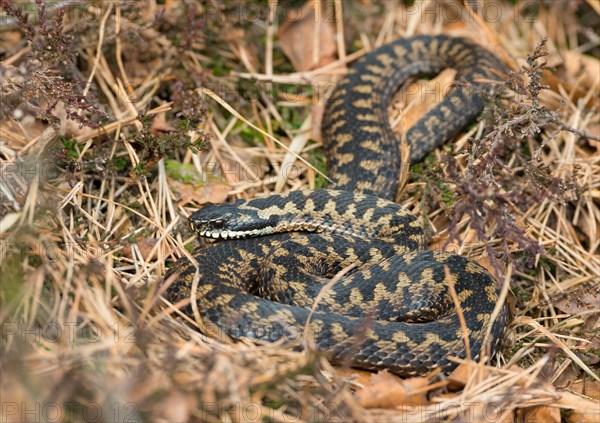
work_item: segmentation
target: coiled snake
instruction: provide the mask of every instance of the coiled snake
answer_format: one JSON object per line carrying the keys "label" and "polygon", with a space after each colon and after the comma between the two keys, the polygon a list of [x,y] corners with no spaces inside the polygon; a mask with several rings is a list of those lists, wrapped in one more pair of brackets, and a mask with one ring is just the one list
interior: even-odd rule
{"label": "coiled snake", "polygon": [[[188,222],[197,235],[219,240],[193,252],[199,268],[183,257],[166,275],[166,297],[173,303],[190,297],[192,286],[196,287],[196,304],[206,328],[212,327],[236,340],[244,337],[267,341],[298,341],[298,336],[309,332],[317,347],[333,361],[367,369],[387,369],[401,376],[422,375],[440,366],[446,373],[456,366],[448,357],[467,357],[466,340],[472,357],[477,357],[488,341],[492,351],[497,348],[508,318],[504,305],[490,327],[492,313],[499,297],[499,287],[484,268],[462,256],[425,249],[424,235],[415,217],[391,201],[398,187],[398,173],[402,162],[398,142],[390,130],[386,108],[396,90],[412,76],[436,74],[447,67],[457,69],[456,87],[405,134],[411,147],[410,162],[418,161],[434,148],[449,139],[481,112],[484,103],[478,85],[498,77],[494,71],[504,67],[492,53],[464,39],[441,36],[417,36],[383,45],[360,58],[344,76],[328,103],[322,126],[334,189],[296,192],[205,207],[192,215]],[[461,326],[456,299],[465,321]],[[192,316],[191,305],[184,310]]]}

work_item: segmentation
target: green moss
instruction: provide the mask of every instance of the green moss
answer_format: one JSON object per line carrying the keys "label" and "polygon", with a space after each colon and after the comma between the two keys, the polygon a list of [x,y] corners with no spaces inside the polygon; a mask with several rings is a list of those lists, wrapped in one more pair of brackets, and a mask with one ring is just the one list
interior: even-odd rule
{"label": "green moss", "polygon": [[209,69],[212,73],[216,77],[228,75],[232,69],[231,67],[227,65],[226,59],[223,56],[215,55],[211,57],[211,61],[208,66]]}
{"label": "green moss", "polygon": [[282,109],[281,114],[283,121],[282,125],[289,130],[298,130],[301,126],[304,120],[305,116],[302,108],[294,107],[287,107]]}
{"label": "green moss", "polygon": [[151,173],[148,167],[145,163],[140,162],[133,167],[133,171],[135,175],[139,178],[140,177],[147,177],[151,176]]}
{"label": "green moss", "polygon": [[113,168],[117,171],[122,171],[126,170],[130,163],[130,162],[127,158],[123,157],[115,157],[112,161]]}
{"label": "green moss", "polygon": [[64,137],[60,136],[60,140],[63,146],[63,151],[66,156],[66,157],[76,159],[78,158],[80,153],[78,149],[77,142],[75,139],[68,139]]}
{"label": "green moss", "polygon": [[262,134],[256,130],[242,123],[243,125],[239,131],[239,135],[245,142],[251,146],[257,146],[262,145]]}
{"label": "green moss", "polygon": [[[8,304],[12,302],[18,294],[21,286],[22,286],[24,279],[23,267],[21,261],[22,254],[18,252],[14,252],[7,255],[0,265],[0,271],[2,275],[2,281],[0,284],[0,300],[2,304]],[[3,242],[3,248],[5,248],[7,244]]]}
{"label": "green moss", "polygon": [[[319,153],[315,153],[314,158],[309,163],[319,171],[326,175],[327,175],[327,163],[325,158],[323,154]],[[315,189],[322,189],[327,187],[328,183],[327,179],[324,178],[320,173],[316,172],[315,175]]]}
{"label": "green moss", "polygon": [[167,175],[172,178],[179,181],[186,183],[190,183],[196,186],[202,186],[203,182],[198,172],[193,164],[185,164],[175,160],[166,160],[165,164]]}

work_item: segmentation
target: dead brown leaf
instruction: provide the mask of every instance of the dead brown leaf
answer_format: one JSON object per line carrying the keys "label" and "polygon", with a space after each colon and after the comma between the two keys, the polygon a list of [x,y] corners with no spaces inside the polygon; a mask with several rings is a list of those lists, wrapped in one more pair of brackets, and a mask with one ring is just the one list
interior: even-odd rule
{"label": "dead brown leaf", "polygon": [[200,186],[190,183],[186,183],[175,180],[170,180],[169,185],[178,192],[181,199],[178,203],[179,207],[192,202],[199,204],[204,204],[208,203],[217,204],[225,202],[232,188],[228,185],[217,180],[212,179],[208,179],[204,185]]}
{"label": "dead brown leaf", "polygon": [[335,367],[336,373],[342,377],[347,378],[351,378],[353,382],[360,384],[366,387],[371,385],[372,383],[371,377],[373,376],[373,373],[365,370],[355,369],[353,368]]}
{"label": "dead brown leaf", "polygon": [[[306,71],[318,68],[334,61],[336,56],[335,29],[331,23],[326,22],[322,19],[315,19],[315,4],[307,1],[300,11],[300,18],[291,19],[287,20],[280,28],[277,33],[280,42],[279,44],[283,52],[297,71]],[[317,41],[314,37],[318,37]]]}
{"label": "dead brown leaf", "polygon": [[582,423],[597,423],[600,419],[600,401],[582,396],[569,391],[558,391],[561,393],[561,397],[556,406],[572,411],[565,413],[566,415],[565,421],[575,423],[575,422]]}
{"label": "dead brown leaf", "polygon": [[[569,387],[572,382],[578,378],[581,374],[581,370],[578,366],[574,364],[570,364],[570,365],[566,367],[558,377],[553,381],[553,385],[557,388],[564,388]],[[580,352],[580,356],[582,355]]]}
{"label": "dead brown leaf", "polygon": [[594,57],[583,54],[575,50],[563,50],[562,54],[566,71],[572,81],[577,81],[585,87],[588,88],[592,88],[596,84],[600,84],[600,60]]}
{"label": "dead brown leaf", "polygon": [[583,289],[566,297],[553,302],[553,305],[562,311],[571,314],[576,314],[592,310],[600,310],[600,286],[597,286],[590,289]]}
{"label": "dead brown leaf", "polygon": [[357,392],[358,403],[365,408],[395,408],[401,405],[422,405],[427,403],[427,388],[431,382],[427,378],[417,377],[404,380],[386,371],[383,371],[371,376],[370,385],[364,389]]}
{"label": "dead brown leaf", "polygon": [[522,421],[534,423],[538,422],[542,423],[561,423],[560,413],[560,409],[547,406],[536,406],[520,409],[517,412],[520,421]]}
{"label": "dead brown leaf", "polygon": [[153,135],[157,136],[163,134],[172,132],[178,130],[176,128],[166,121],[164,113],[161,113],[156,115],[153,119],[151,124],[150,131]]}
{"label": "dead brown leaf", "polygon": [[449,389],[454,390],[460,389],[465,386],[474,373],[474,372],[478,372],[481,379],[489,377],[492,373],[489,369],[481,366],[473,362],[463,362],[449,375],[448,380],[450,382]]}
{"label": "dead brown leaf", "polygon": [[[161,251],[164,253],[170,254],[172,251],[171,247],[167,244],[160,248],[155,247],[158,242],[158,239],[152,238],[141,238],[136,240],[136,244],[144,260],[148,261],[159,257],[156,257],[156,252]],[[125,246],[120,249],[121,254],[125,257],[132,258],[132,251],[129,246]],[[154,254],[151,253],[154,248]]]}
{"label": "dead brown leaf", "polygon": [[[542,83],[548,85],[551,90],[558,92],[561,91],[559,87],[563,87],[568,92],[573,92],[573,101],[578,101],[578,100],[586,98],[588,93],[583,87],[578,87],[574,88],[573,85],[559,78],[553,73],[549,71],[544,71],[543,74]],[[598,101],[597,96],[591,96],[591,97],[585,106],[589,107],[593,107],[598,105]],[[557,102],[552,104],[558,104]]]}
{"label": "dead brown leaf", "polygon": [[166,406],[162,407],[166,420],[175,422],[180,421],[190,421],[190,415],[194,406],[192,397],[175,390],[173,390],[164,401]]}
{"label": "dead brown leaf", "polygon": [[571,391],[578,394],[584,395],[593,399],[600,401],[600,382],[596,381],[584,380],[579,380],[570,386],[569,389]]}
{"label": "dead brown leaf", "polygon": [[321,126],[322,120],[324,113],[324,105],[321,103],[315,103],[311,111],[312,116],[311,135],[311,139],[318,141],[321,141]]}
{"label": "dead brown leaf", "polygon": [[[500,373],[489,367],[481,366],[480,364],[473,361],[468,361],[460,364],[448,377],[449,385],[449,389],[459,389],[465,386],[474,373],[477,373],[481,380],[498,376]],[[520,370],[518,366],[513,365],[505,369],[508,370]]]}
{"label": "dead brown leaf", "polygon": [[426,81],[419,81],[408,85],[399,92],[392,104],[399,104],[405,112],[403,119],[403,124],[396,129],[403,129],[407,130],[423,117],[429,110],[439,103],[451,88],[457,71],[450,69],[446,69],[433,79]]}
{"label": "dead brown leaf", "polygon": [[[593,122],[588,126],[588,130],[587,132],[591,135],[595,137],[600,137],[600,123],[597,123]],[[588,140],[588,142],[591,146],[596,148],[597,152],[600,153],[600,142],[598,141],[592,140]]]}

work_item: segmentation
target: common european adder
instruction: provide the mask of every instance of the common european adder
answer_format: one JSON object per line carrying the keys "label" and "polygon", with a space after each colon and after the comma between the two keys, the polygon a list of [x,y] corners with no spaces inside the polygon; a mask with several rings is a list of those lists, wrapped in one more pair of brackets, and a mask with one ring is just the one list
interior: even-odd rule
{"label": "common european adder", "polygon": [[[445,68],[456,68],[456,84],[444,98],[406,133],[412,163],[419,161],[430,151],[445,142],[480,114],[483,108],[483,92],[504,69],[500,61],[487,50],[467,40],[439,35],[409,37],[382,46],[359,58],[341,80],[327,105],[322,128],[333,189],[295,192],[204,207],[189,218],[190,227],[199,236],[218,240],[193,252],[197,265],[183,257],[166,275],[166,297],[173,303],[193,297],[205,331],[238,339],[244,337],[266,341],[288,341],[300,348],[306,333],[331,360],[366,369],[385,369],[402,376],[423,375],[438,367],[447,372],[457,366],[448,357],[477,357],[488,344],[492,353],[498,346],[508,319],[506,307],[502,306],[493,323],[491,317],[499,297],[499,286],[484,267],[460,255],[426,249],[424,235],[416,217],[392,202],[398,188],[399,169],[409,161],[400,155],[400,142],[389,127],[387,107],[393,95],[410,77],[435,75]],[[192,305],[186,305],[185,312],[193,316]],[[456,307],[465,318],[462,325]]]}

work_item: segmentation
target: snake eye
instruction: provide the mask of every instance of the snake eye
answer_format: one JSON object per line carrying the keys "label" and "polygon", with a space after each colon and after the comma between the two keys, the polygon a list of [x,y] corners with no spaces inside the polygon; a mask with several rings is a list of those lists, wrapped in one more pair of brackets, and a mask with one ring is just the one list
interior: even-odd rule
{"label": "snake eye", "polygon": [[221,219],[216,219],[218,220],[213,221],[213,225],[215,229],[222,229],[224,226],[225,222]]}

